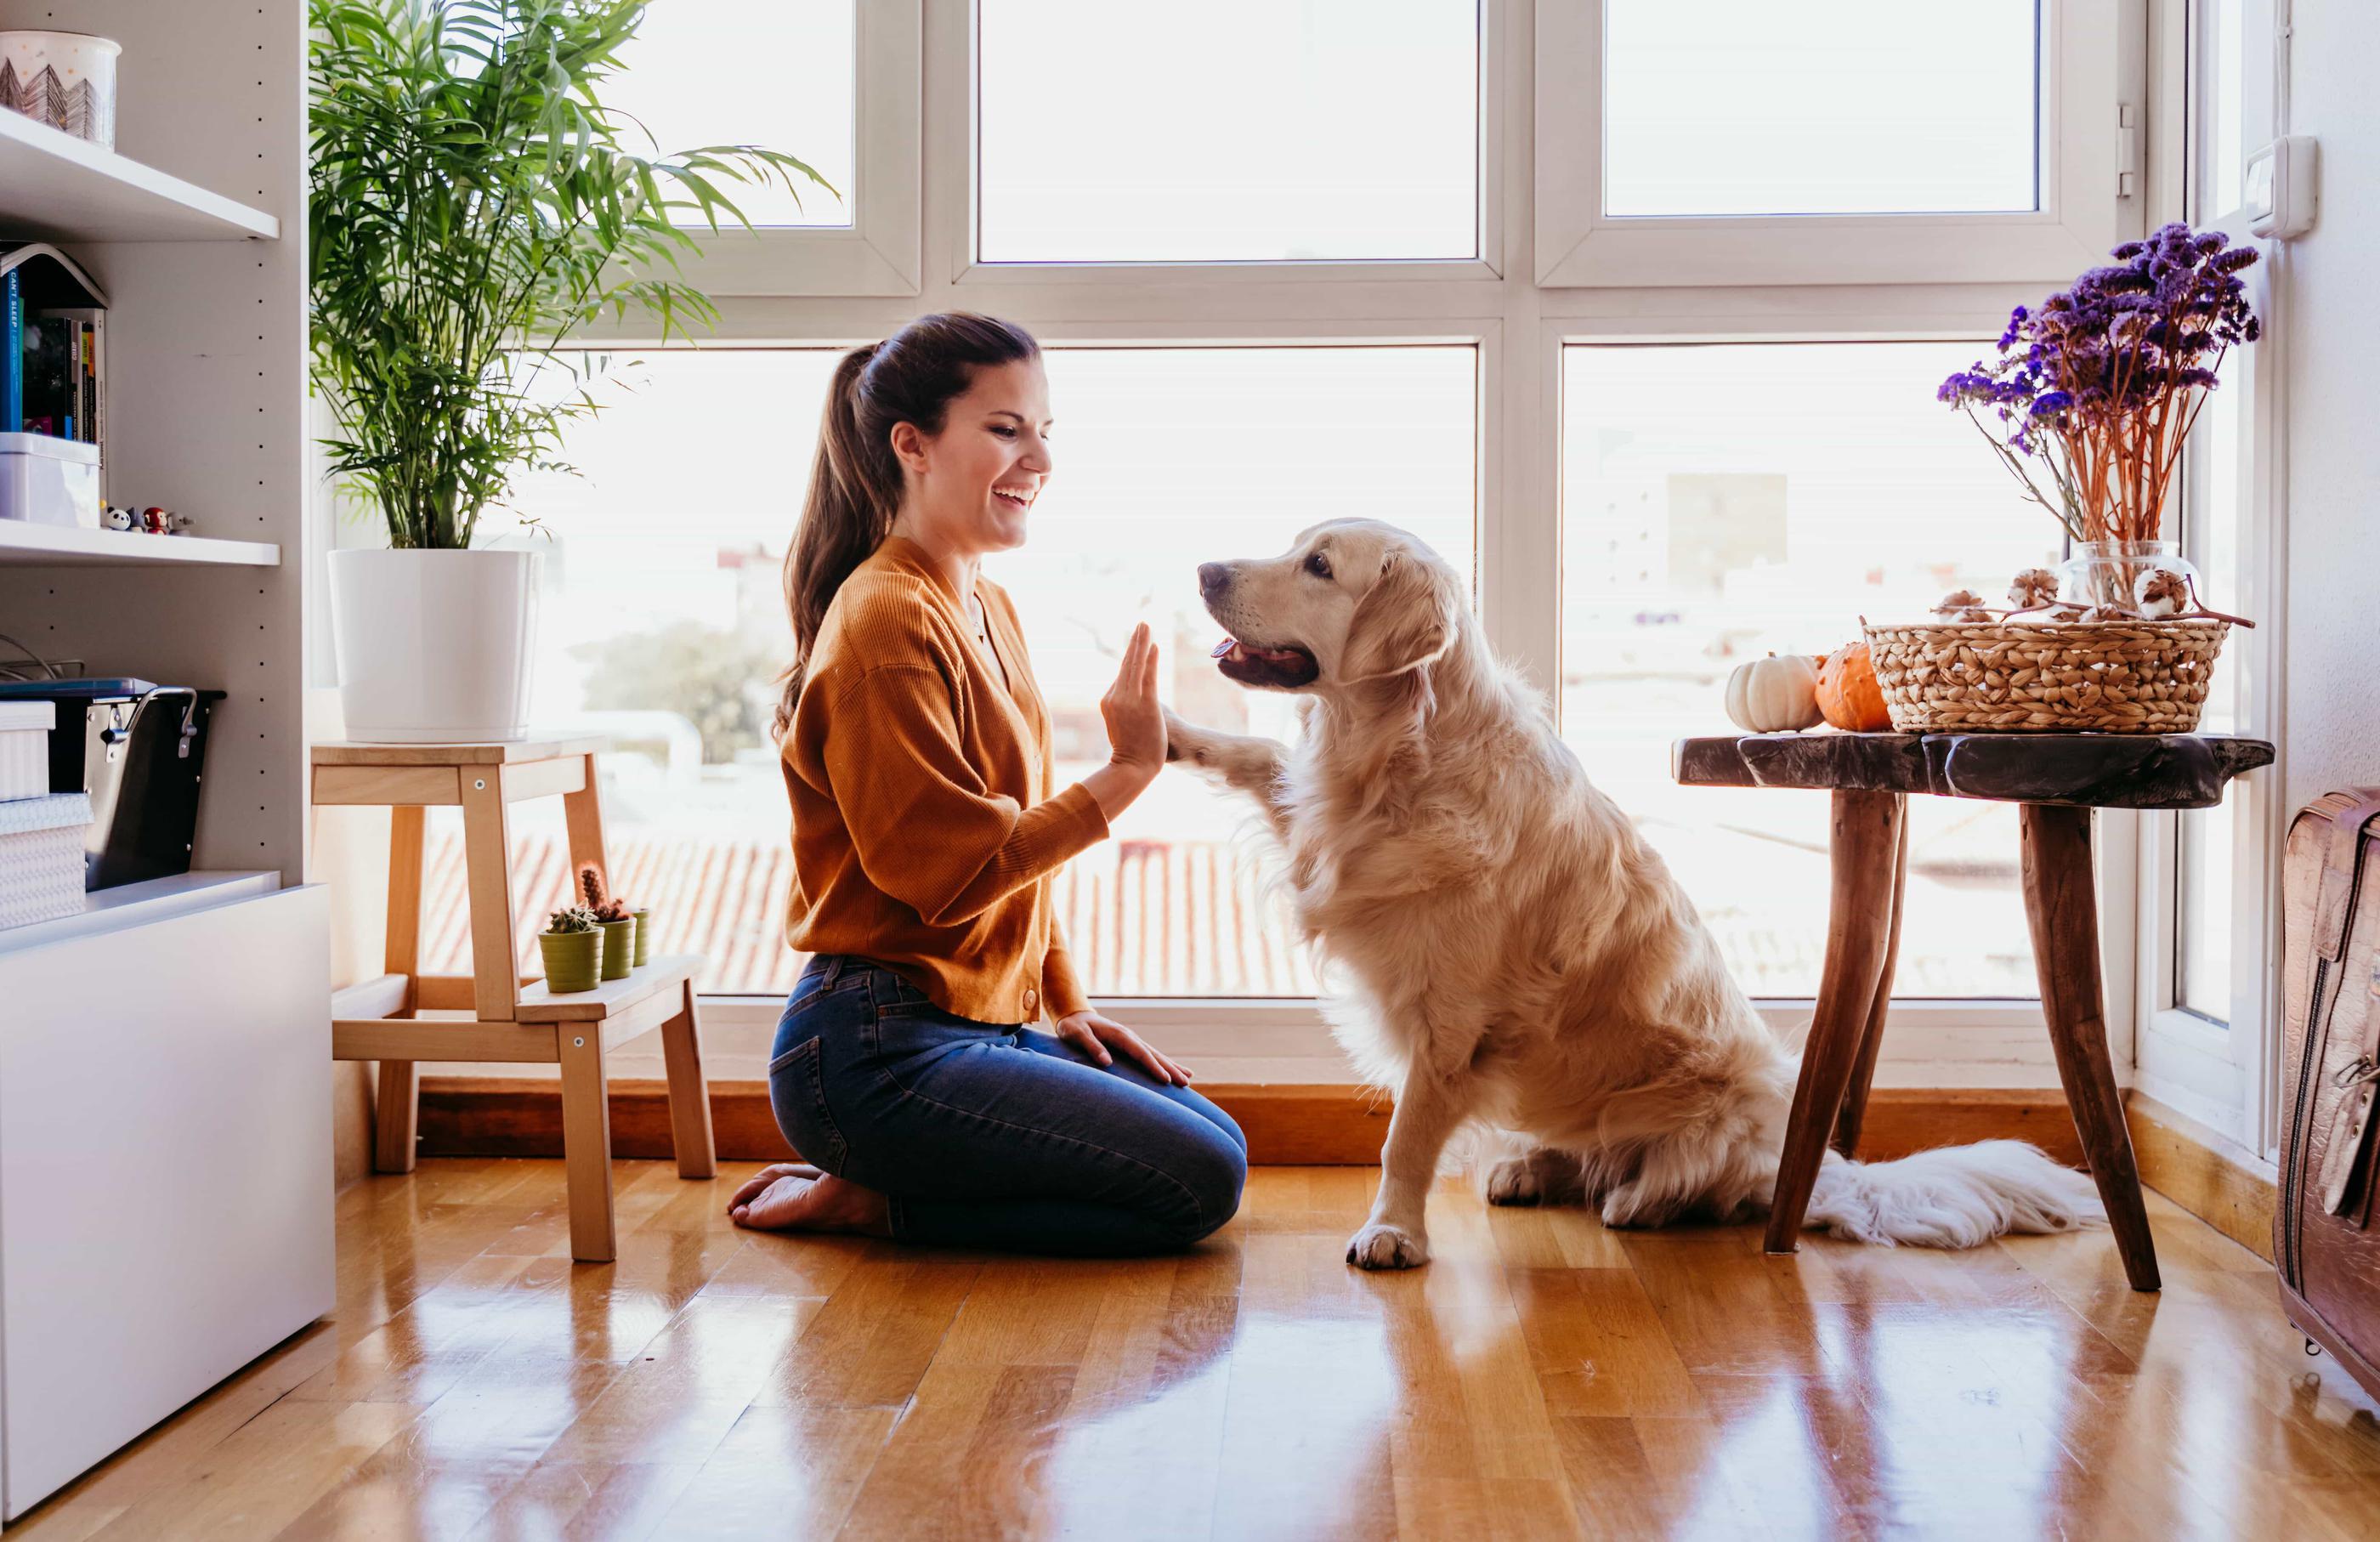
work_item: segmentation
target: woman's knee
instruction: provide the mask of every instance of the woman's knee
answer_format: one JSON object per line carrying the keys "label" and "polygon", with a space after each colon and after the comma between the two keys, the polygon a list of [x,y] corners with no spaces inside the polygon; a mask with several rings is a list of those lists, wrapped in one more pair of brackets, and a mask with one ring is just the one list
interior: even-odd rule
{"label": "woman's knee", "polygon": [[1203,1111],[1211,1123],[1225,1135],[1242,1154],[1244,1170],[1247,1142],[1244,1132],[1232,1118],[1219,1107],[1202,1098]]}
{"label": "woman's knee", "polygon": [[1248,1168],[1243,1139],[1231,1138],[1237,1132],[1213,1128],[1184,1153],[1173,1175],[1185,1186],[1193,1200],[1192,1214],[1183,1220],[1184,1242],[1196,1243],[1220,1229],[1235,1215],[1242,1197]]}

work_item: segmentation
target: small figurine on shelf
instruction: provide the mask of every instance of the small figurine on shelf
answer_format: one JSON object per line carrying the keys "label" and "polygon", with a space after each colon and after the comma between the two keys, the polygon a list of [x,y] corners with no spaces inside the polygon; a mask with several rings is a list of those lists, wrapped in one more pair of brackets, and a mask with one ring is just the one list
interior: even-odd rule
{"label": "small figurine on shelf", "polygon": [[610,979],[625,978],[632,969],[637,947],[638,923],[634,910],[625,901],[607,894],[602,873],[590,862],[578,868],[578,888],[584,908],[591,915],[603,934],[601,978]]}
{"label": "small figurine on shelf", "polygon": [[188,531],[193,523],[190,518],[160,506],[142,507],[111,505],[104,508],[102,523],[109,530],[174,536]]}

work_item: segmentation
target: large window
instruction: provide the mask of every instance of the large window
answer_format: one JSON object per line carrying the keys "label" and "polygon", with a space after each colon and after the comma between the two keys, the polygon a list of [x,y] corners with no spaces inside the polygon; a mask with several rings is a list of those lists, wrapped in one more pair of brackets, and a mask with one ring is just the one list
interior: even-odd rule
{"label": "large window", "polygon": [[[1742,982],[1787,1023],[1805,1012],[1825,943],[1826,799],[1671,785],[1670,742],[1725,729],[1720,683],[1743,658],[1832,648],[1962,585],[1996,596],[2017,569],[2056,558],[2057,532],[1933,390],[2028,303],[2180,207],[2168,196],[2151,84],[2170,85],[2147,6],[2089,3],[1692,0],[1231,0],[1188,12],[1067,0],[808,0],[781,7],[662,0],[644,48],[669,55],[678,102],[650,106],[664,141],[754,137],[824,164],[847,120],[854,199],[850,223],[710,238],[688,274],[720,299],[719,334],[688,352],[615,332],[617,391],[565,449],[584,479],[539,478],[523,498],[553,536],[543,715],[605,725],[618,739],[612,807],[623,882],[660,897],[676,945],[709,953],[710,991],[774,993],[799,965],[779,941],[787,863],[783,791],[759,724],[784,645],[777,567],[807,475],[822,382],[835,352],[930,310],[979,310],[1024,323],[1049,350],[1058,466],[1026,548],[988,566],[1017,596],[1069,777],[1101,753],[1096,704],[1129,626],[1148,619],[1167,650],[1167,698],[1192,719],[1288,736],[1293,704],[1221,682],[1192,574],[1201,559],[1275,552],[1317,519],[1362,513],[1411,528],[1472,576],[1487,636],[1546,690],[1568,744],[1677,870]],[[1318,984],[1281,911],[1272,857],[1237,803],[1170,775],[1058,880],[1062,922],[1093,985],[1205,1055],[1263,1053],[1285,1024],[1326,1054],[1310,1010],[1218,999],[1307,996]],[[1927,999],[1885,1052],[1957,1060],[1956,1081],[2048,1086],[2009,809],[1915,798],[1900,995]],[[783,57],[820,75],[816,93],[713,85]],[[2209,844],[2186,887],[2160,868],[2160,892],[2219,892]],[[2130,914],[2133,870],[2103,868],[2109,914]],[[767,11],[770,48],[734,30],[736,10]],[[1170,1019],[1146,998],[1196,998]]]}
{"label": "large window", "polygon": [[[1965,420],[1933,399],[1938,382],[1976,357],[1975,343],[1570,346],[1562,363],[1562,729],[1597,784],[1632,814],[1695,900],[1738,978],[1758,995],[1814,995],[1826,936],[1812,920],[1827,890],[1828,800],[1810,792],[1680,788],[1670,778],[1670,747],[1680,736],[1728,731],[1716,708],[1728,673],[1767,653],[1815,655],[1858,638],[1861,618],[1907,618],[1954,588],[1998,596],[2017,571],[2056,559],[2056,523],[2017,499]],[[2036,988],[2017,882],[2017,819],[2008,805],[1912,798],[1908,897],[1896,990],[1904,996],[2033,996]]]}

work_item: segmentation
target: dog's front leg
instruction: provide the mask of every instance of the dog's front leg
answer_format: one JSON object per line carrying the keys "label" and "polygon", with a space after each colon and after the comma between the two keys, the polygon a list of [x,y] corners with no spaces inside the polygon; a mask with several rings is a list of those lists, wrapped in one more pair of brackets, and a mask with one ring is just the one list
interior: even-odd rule
{"label": "dog's front leg", "polygon": [[1192,724],[1167,709],[1168,759],[1215,774],[1231,786],[1256,798],[1265,811],[1276,834],[1286,840],[1289,816],[1283,777],[1288,751],[1278,742],[1258,736],[1229,735]]}
{"label": "dog's front leg", "polygon": [[1425,1207],[1446,1140],[1468,1112],[1463,1072],[1451,1078],[1436,1072],[1416,1056],[1399,1091],[1382,1156],[1382,1179],[1367,1221],[1348,1243],[1347,1261],[1367,1269],[1413,1268],[1428,1261]]}

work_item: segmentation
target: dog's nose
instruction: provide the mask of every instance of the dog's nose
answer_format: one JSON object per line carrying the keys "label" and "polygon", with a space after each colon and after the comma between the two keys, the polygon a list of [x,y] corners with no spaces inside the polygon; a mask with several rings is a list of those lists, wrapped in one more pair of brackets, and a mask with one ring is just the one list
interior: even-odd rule
{"label": "dog's nose", "polygon": [[1202,595],[1211,599],[1219,594],[1228,587],[1231,579],[1231,571],[1227,565],[1220,563],[1201,564],[1197,570]]}

